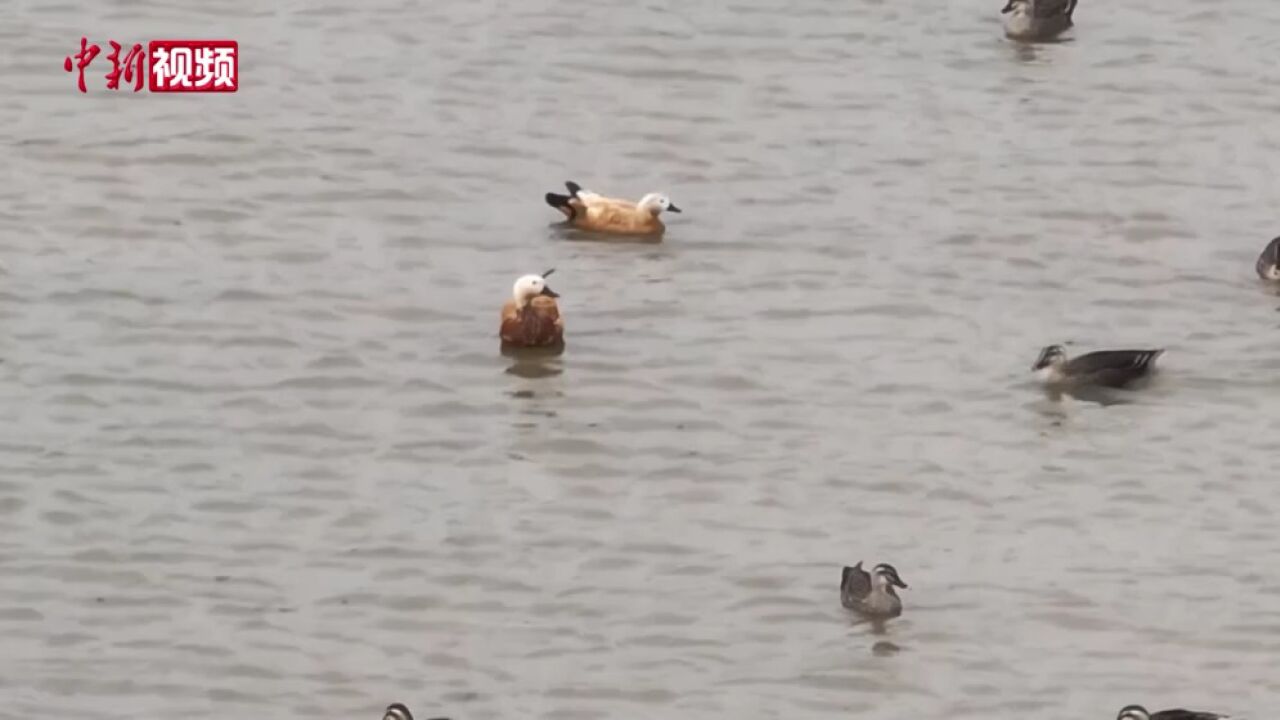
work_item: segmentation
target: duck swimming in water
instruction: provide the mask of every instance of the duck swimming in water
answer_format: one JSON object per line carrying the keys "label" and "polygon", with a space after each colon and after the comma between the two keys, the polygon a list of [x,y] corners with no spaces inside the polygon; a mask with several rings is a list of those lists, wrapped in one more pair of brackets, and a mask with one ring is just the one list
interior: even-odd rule
{"label": "duck swimming in water", "polygon": [[560,344],[563,340],[564,325],[556,299],[560,296],[546,284],[546,277],[554,272],[554,268],[539,275],[526,275],[517,279],[513,287],[513,297],[504,304],[501,315],[500,337],[505,345],[516,347],[545,347]]}
{"label": "duck swimming in water", "polygon": [[1280,236],[1270,242],[1262,252],[1257,260],[1255,268],[1259,277],[1267,281],[1280,282]]}
{"label": "duck swimming in water", "polygon": [[1121,709],[1116,720],[1227,720],[1228,716],[1215,713],[1185,710],[1185,709],[1172,709],[1149,713],[1142,705],[1130,705]]}
{"label": "duck swimming in water", "polygon": [[841,585],[841,602],[844,607],[874,619],[886,619],[898,617],[902,611],[902,602],[893,589],[895,586],[904,589],[908,587],[901,579],[893,566],[885,563],[876,565],[869,575],[863,568],[860,560],[854,567],[843,567]]}
{"label": "duck swimming in water", "polygon": [[[413,715],[405,705],[397,702],[388,706],[384,712],[383,720],[414,720]],[[448,720],[448,718],[433,718],[430,720]]]}
{"label": "duck swimming in water", "polygon": [[1164,349],[1136,350],[1112,350],[1091,352],[1069,360],[1065,351],[1060,345],[1051,345],[1044,348],[1031,369],[1042,382],[1049,386],[1078,385],[1090,385],[1114,388],[1126,387],[1153,373],[1155,360],[1163,353]]}
{"label": "duck swimming in water", "polygon": [[661,235],[666,229],[659,217],[664,210],[675,213],[683,212],[665,195],[660,193],[649,193],[636,202],[622,199],[606,197],[584,189],[574,181],[564,183],[571,194],[546,193],[545,199],[548,205],[561,211],[571,226],[587,231],[626,235]]}
{"label": "duck swimming in water", "polygon": [[1006,36],[1012,39],[1024,41],[1039,41],[1052,39],[1073,26],[1073,13],[1078,0],[1009,0],[1001,12],[1005,15],[1003,24]]}

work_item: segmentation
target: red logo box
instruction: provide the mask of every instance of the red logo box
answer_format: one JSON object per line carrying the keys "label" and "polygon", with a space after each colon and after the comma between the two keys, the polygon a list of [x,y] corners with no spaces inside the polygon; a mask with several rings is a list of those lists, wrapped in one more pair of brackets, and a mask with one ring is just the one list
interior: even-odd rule
{"label": "red logo box", "polygon": [[149,67],[148,72],[150,92],[236,92],[238,88],[238,42],[229,40],[156,40],[149,43],[148,51]]}

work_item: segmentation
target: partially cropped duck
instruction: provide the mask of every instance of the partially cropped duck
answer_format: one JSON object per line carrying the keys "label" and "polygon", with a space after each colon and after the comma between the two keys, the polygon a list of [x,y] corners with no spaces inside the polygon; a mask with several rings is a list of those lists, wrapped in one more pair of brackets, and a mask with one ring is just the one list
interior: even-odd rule
{"label": "partially cropped duck", "polygon": [[413,720],[412,714],[404,704],[400,703],[393,703],[387,707],[384,713],[383,720]]}
{"label": "partially cropped duck", "polygon": [[[387,707],[384,713],[383,720],[414,720],[413,715],[405,705],[401,703],[393,703]],[[433,718],[430,720],[449,720],[446,718]]]}
{"label": "partially cropped duck", "polygon": [[856,611],[872,619],[887,619],[897,617],[902,613],[902,602],[893,589],[895,586],[904,589],[908,587],[901,579],[892,565],[882,563],[875,566],[869,575],[864,569],[860,560],[854,567],[843,567],[841,585],[841,600],[843,607]]}
{"label": "partially cropped duck", "polygon": [[1001,12],[1004,16],[1004,28],[1006,36],[1012,39],[1027,41],[1050,40],[1073,26],[1073,13],[1078,0],[1009,0]]}
{"label": "partially cropped duck", "polygon": [[1049,386],[1074,385],[1089,385],[1114,388],[1125,388],[1154,373],[1156,359],[1163,353],[1164,349],[1136,350],[1112,350],[1091,352],[1069,360],[1061,345],[1051,345],[1044,348],[1031,369],[1040,381]]}
{"label": "partially cropped duck", "polygon": [[563,341],[564,324],[556,299],[560,296],[547,285],[546,277],[554,272],[554,268],[539,275],[526,275],[517,279],[513,287],[513,297],[504,304],[501,316],[500,337],[504,344],[515,347],[544,347],[556,345]]}
{"label": "partially cropped duck", "polygon": [[1210,712],[1192,711],[1179,708],[1166,710],[1150,713],[1143,707],[1139,705],[1130,705],[1121,709],[1116,720],[1226,720],[1229,716]]}
{"label": "partially cropped duck", "polygon": [[1256,271],[1262,279],[1270,281],[1280,281],[1280,236],[1270,242],[1259,256],[1256,265]]}
{"label": "partially cropped duck", "polygon": [[546,193],[545,199],[548,205],[561,211],[566,217],[569,224],[582,230],[625,235],[661,235],[666,229],[659,216],[665,211],[677,213],[683,212],[665,195],[660,193],[649,193],[636,202],[622,199],[606,197],[584,189],[574,181],[565,182],[569,195]]}

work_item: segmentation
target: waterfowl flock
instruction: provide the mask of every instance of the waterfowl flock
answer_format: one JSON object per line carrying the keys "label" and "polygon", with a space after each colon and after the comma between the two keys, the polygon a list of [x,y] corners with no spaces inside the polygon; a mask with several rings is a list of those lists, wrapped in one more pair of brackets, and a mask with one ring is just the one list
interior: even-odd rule
{"label": "waterfowl flock", "polygon": [[[1065,389],[1084,387],[1133,390],[1151,379],[1164,348],[1097,350],[1070,357],[1061,344],[1044,346],[1030,369],[1036,378],[1048,388]],[[664,212],[681,213],[666,194],[652,192],[635,201],[609,197],[584,189],[579,183],[565,182],[567,193],[546,192],[545,203],[563,214],[566,227],[603,235],[662,236],[666,229],[661,217]],[[564,323],[557,300],[559,295],[550,288],[546,280],[553,270],[536,275],[523,275],[515,281],[510,299],[503,305],[499,335],[504,347],[529,348],[564,346]],[[903,615],[903,603],[896,590],[909,588],[893,565],[879,562],[868,573],[860,560],[855,566],[843,566],[840,584],[840,606],[865,619],[880,624]],[[1052,41],[1073,26],[1077,0],[1009,0],[1001,11],[1006,37],[1022,42]],[[1150,712],[1141,705],[1133,704],[1122,707],[1115,720],[1225,720],[1228,715],[1177,708]],[[1280,236],[1267,245],[1256,261],[1256,273],[1264,281],[1280,284]],[[397,702],[386,709],[383,720],[414,720],[407,707]]]}
{"label": "waterfowl flock", "polygon": [[[1182,709],[1170,709],[1150,713],[1142,705],[1128,705],[1120,710],[1115,720],[1231,720],[1229,716],[1210,712],[1194,711]],[[414,720],[412,715],[406,706],[400,703],[394,703],[385,710],[383,720]],[[433,718],[430,720],[449,720],[446,718]],[[854,570],[846,566],[845,571]]]}

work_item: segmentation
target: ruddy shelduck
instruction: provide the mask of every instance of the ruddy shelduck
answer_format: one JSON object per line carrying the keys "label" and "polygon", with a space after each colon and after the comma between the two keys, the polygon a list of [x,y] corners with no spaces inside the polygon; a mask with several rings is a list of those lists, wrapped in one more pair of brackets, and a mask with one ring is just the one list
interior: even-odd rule
{"label": "ruddy shelduck", "polygon": [[553,268],[539,275],[526,275],[517,279],[513,287],[513,297],[504,304],[501,316],[500,337],[504,344],[517,347],[544,347],[556,345],[563,341],[563,322],[556,299],[560,296],[547,285],[545,278],[554,272]]}
{"label": "ruddy shelduck", "polygon": [[570,225],[583,230],[624,235],[661,235],[666,229],[659,217],[663,211],[678,213],[682,212],[666,195],[659,193],[649,193],[636,202],[623,199],[606,197],[584,189],[575,182],[570,181],[565,183],[570,195],[547,193],[545,197],[547,204],[563,212]]}

